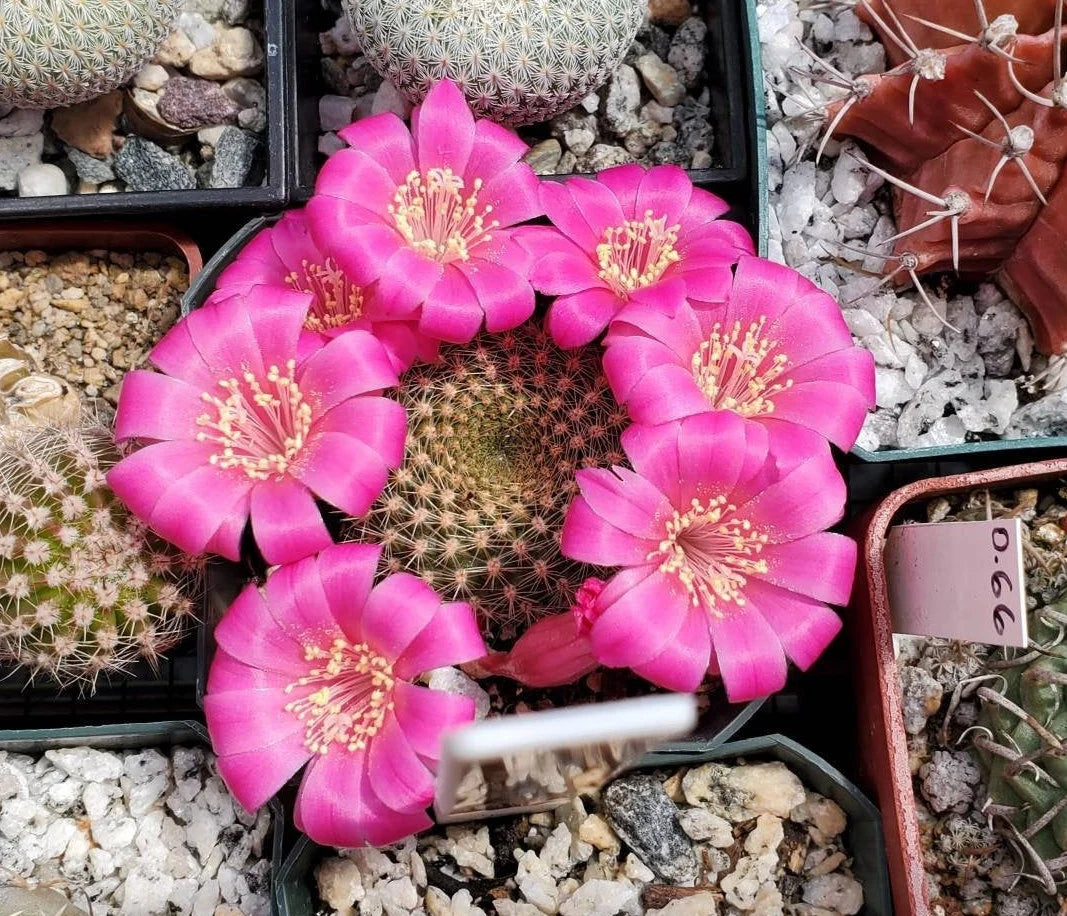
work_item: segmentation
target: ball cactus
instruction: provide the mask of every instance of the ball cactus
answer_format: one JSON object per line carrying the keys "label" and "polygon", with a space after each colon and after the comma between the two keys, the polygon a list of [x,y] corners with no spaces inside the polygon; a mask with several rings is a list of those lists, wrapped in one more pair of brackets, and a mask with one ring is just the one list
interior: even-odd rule
{"label": "ball cactus", "polygon": [[0,659],[51,677],[63,686],[77,682],[93,687],[102,672],[122,669],[141,657],[155,663],[161,653],[176,644],[195,618],[190,587],[197,577],[195,563],[155,537],[114,498],[105,484],[105,473],[120,457],[111,435],[103,425],[34,428],[0,441]]}
{"label": "ball cactus", "polygon": [[893,184],[897,235],[886,241],[887,269],[893,278],[918,283],[918,276],[952,269],[965,274],[995,274],[1015,302],[1029,315],[1039,348],[1050,355],[1067,351],[1067,259],[1054,256],[1067,232],[1067,88],[1062,2],[1055,0],[950,0],[932,5],[925,0],[860,0],[857,10],[880,34],[893,67],[889,72],[851,78],[810,54],[817,63],[811,78],[831,86],[826,141],[832,136],[858,138],[873,150],[873,169]]}
{"label": "ball cactus", "polygon": [[986,774],[990,801],[986,811],[1000,827],[1006,828],[1014,846],[1027,852],[1026,870],[1036,872],[1051,894],[1067,872],[1067,643],[1062,642],[1067,619],[1067,599],[1030,612],[1029,633],[1033,651],[1006,650],[1007,658],[993,666],[1002,678],[987,679],[977,690],[983,707],[973,739]]}
{"label": "ball cactus", "polygon": [[476,339],[472,344],[445,348],[441,364],[416,367],[403,376],[399,397],[409,413],[409,434],[403,463],[368,516],[350,524],[349,537],[384,544],[384,560],[390,572],[405,570],[422,576],[448,599],[469,601],[479,613],[488,639],[505,640],[537,617],[566,610],[591,570],[560,555],[559,539],[564,513],[576,489],[574,470],[587,466],[611,466],[624,460],[618,440],[627,416],[614,400],[594,350],[561,351],[540,328],[528,324],[513,332]]}
{"label": "ball cactus", "polygon": [[0,106],[23,108],[52,108],[80,103],[123,85],[154,54],[168,34],[181,7],[180,0],[6,0],[0,4]]}
{"label": "ball cactus", "polygon": [[572,107],[605,82],[629,50],[647,7],[645,0],[426,0],[417,4],[401,0],[344,0],[344,5],[367,59],[383,77],[389,78],[412,103],[419,103],[432,84],[444,78],[457,82],[477,115],[511,126],[543,121]]}

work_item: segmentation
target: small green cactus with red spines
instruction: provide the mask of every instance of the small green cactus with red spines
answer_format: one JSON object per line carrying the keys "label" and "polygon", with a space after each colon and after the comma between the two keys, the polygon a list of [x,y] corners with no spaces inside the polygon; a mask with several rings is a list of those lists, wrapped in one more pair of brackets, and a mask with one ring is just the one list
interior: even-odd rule
{"label": "small green cactus with red spines", "polygon": [[507,641],[536,618],[568,609],[575,591],[593,570],[560,555],[559,540],[565,511],[577,488],[573,472],[585,466],[609,466],[625,460],[618,440],[627,418],[612,396],[595,350],[561,351],[539,327],[529,324],[510,333],[480,337],[470,344],[444,348],[440,364],[415,367],[403,377],[399,397],[409,415],[409,434],[404,461],[367,517],[350,523],[347,533],[349,539],[381,543],[387,569],[419,574],[449,599],[469,601],[477,609],[489,639]]}
{"label": "small green cactus with red spines", "polygon": [[42,427],[6,437],[0,446],[0,660],[28,669],[31,675],[47,675],[63,686],[77,683],[92,689],[101,673],[122,670],[141,658],[154,663],[186,633],[196,617],[193,595],[200,564],[157,538],[113,497],[105,482],[106,471],[119,460],[120,454],[108,429],[91,423],[73,427]]}

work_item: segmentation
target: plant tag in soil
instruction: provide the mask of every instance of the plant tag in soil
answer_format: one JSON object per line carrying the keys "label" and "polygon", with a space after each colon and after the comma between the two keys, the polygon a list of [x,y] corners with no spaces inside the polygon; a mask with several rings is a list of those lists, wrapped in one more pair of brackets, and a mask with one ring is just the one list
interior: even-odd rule
{"label": "plant tag in soil", "polygon": [[553,809],[584,792],[597,789],[660,743],[690,733],[697,723],[697,703],[693,695],[668,694],[505,716],[476,722],[445,734],[436,784],[435,810],[438,822],[453,822]]}
{"label": "plant tag in soil", "polygon": [[1021,521],[1017,519],[988,520],[897,525],[889,530],[885,554],[890,606],[894,632],[1021,648],[1027,645],[1026,583],[1023,562]]}

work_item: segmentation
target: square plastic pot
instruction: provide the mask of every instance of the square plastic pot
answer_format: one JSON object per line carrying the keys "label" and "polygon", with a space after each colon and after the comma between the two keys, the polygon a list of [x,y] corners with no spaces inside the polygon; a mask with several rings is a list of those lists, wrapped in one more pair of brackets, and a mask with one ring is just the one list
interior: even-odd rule
{"label": "square plastic pot", "polygon": [[885,547],[889,530],[907,507],[947,494],[986,488],[1008,488],[1037,484],[1067,474],[1067,458],[917,481],[894,491],[857,523],[863,566],[857,580],[850,613],[845,618],[851,645],[858,714],[857,731],[864,784],[872,787],[885,823],[885,841],[896,916],[929,916],[920,834],[902,714],[885,561]]}
{"label": "square plastic pot", "polygon": [[[824,760],[790,739],[780,735],[769,735],[729,743],[693,740],[673,743],[644,757],[629,772],[684,766],[696,766],[708,762],[743,758],[747,761],[772,759],[782,761],[795,772],[806,786],[835,801],[847,814],[846,847],[853,857],[853,872],[864,887],[864,913],[870,916],[892,916],[881,823],[879,812],[860,790]],[[278,916],[311,916],[315,914],[311,870],[323,849],[303,836],[295,845],[278,872],[274,890],[274,906]]]}
{"label": "square plastic pot", "polygon": [[[102,677],[95,695],[83,695],[73,688],[59,693],[55,685],[45,679],[31,684],[26,675],[16,669],[0,681],[0,726],[11,726],[31,721],[53,725],[122,720],[157,719],[161,714],[175,716],[196,714],[196,653],[190,637],[172,650],[154,671],[145,662],[126,674]],[[76,250],[154,251],[180,258],[188,267],[191,280],[201,271],[203,261],[199,248],[188,236],[164,224],[150,223],[84,220],[76,222],[43,221],[0,225],[0,250],[43,250],[57,252]]]}
{"label": "square plastic pot", "polygon": [[126,192],[110,194],[73,194],[44,197],[0,197],[0,220],[84,216],[113,216],[151,218],[164,212],[215,210],[248,211],[270,211],[286,205],[290,190],[293,126],[296,108],[294,101],[292,75],[296,60],[292,29],[294,25],[292,0],[263,0],[263,39],[264,61],[263,80],[267,95],[267,129],[262,138],[267,150],[266,178],[262,185],[231,189],[203,189],[176,191]]}
{"label": "square plastic pot", "polygon": [[[756,0],[698,0],[698,6],[709,25],[709,60],[712,114],[711,118],[723,164],[715,168],[687,171],[694,183],[725,197],[734,207],[734,217],[746,223],[758,241],[760,252],[766,254],[767,169],[765,108],[762,65],[756,15]],[[319,33],[332,27],[335,20],[319,0],[294,0],[295,96],[293,150],[292,201],[299,203],[309,199],[323,158],[318,151],[319,126],[318,100],[325,91],[320,65]],[[545,176],[551,179],[562,179],[570,176]]]}
{"label": "square plastic pot", "polygon": [[[166,747],[182,744],[200,745],[210,750],[210,742],[205,728],[201,723],[189,720],[46,729],[0,730],[0,751],[34,755],[56,748],[83,747],[111,750],[133,750],[151,747]],[[271,837],[270,843],[272,916],[277,912],[273,902],[281,864],[284,856],[285,811],[276,799],[268,803],[272,818]]]}

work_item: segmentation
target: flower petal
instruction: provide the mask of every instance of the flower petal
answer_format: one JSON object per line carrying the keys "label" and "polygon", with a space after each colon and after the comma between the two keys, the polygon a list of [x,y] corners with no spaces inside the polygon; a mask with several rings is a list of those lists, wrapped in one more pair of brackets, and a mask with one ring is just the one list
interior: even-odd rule
{"label": "flower petal", "polygon": [[673,506],[682,505],[677,437],[677,433],[673,425],[665,428],[634,424],[627,428],[621,436],[623,448],[634,469],[664,494]]}
{"label": "flower petal", "polygon": [[443,602],[433,616],[397,658],[393,665],[396,676],[409,680],[427,671],[444,666],[459,665],[482,657],[487,651],[474,611],[469,604],[462,602]]}
{"label": "flower petal", "polygon": [[760,578],[777,586],[817,600],[843,605],[848,602],[856,570],[857,547],[853,540],[842,535],[828,532],[819,532],[785,544],[767,544],[759,556],[767,563],[768,569]]}
{"label": "flower petal", "polygon": [[663,165],[650,168],[645,172],[638,190],[635,205],[635,214],[643,214],[650,210],[654,218],[664,218],[667,227],[677,224],[688,205],[693,191],[693,184],[684,170],[676,165]]}
{"label": "flower petal", "polygon": [[308,453],[299,470],[299,479],[321,499],[356,518],[363,516],[381,493],[388,479],[389,467],[376,451],[361,440],[346,433],[322,431],[306,449]]}
{"label": "flower petal", "polygon": [[205,362],[213,371],[216,381],[213,393],[218,393],[217,381],[228,376],[240,377],[243,372],[250,371],[261,378],[265,373],[262,358],[255,335],[250,312],[244,296],[235,296],[208,307],[204,306],[190,313],[185,319],[192,340]]}
{"label": "flower petal", "polygon": [[746,595],[773,630],[789,658],[804,671],[811,666],[840,631],[842,627],[842,619],[822,602],[757,581],[751,580]]}
{"label": "flower petal", "polygon": [[404,814],[388,809],[376,796],[367,778],[365,752],[352,753],[338,751],[315,757],[309,765],[297,796],[294,813],[296,827],[320,845],[353,848],[366,845],[385,846],[432,826],[432,821],[425,811]]}
{"label": "flower petal", "polygon": [[666,345],[643,336],[613,336],[619,324],[616,320],[606,340],[607,345],[603,358],[603,370],[617,400],[621,403],[625,403],[641,379],[651,368],[667,364],[678,364],[678,357]]}
{"label": "flower petal", "polygon": [[462,343],[470,341],[480,330],[484,315],[477,294],[462,272],[454,266],[448,266],[425,301],[419,323],[419,332],[447,342]]}
{"label": "flower petal", "polygon": [[584,254],[576,250],[572,252],[550,252],[536,261],[531,273],[531,282],[542,294],[555,295],[569,294],[603,286],[592,261]]}
{"label": "flower petal", "polygon": [[622,531],[640,538],[655,540],[661,539],[665,522],[672,514],[672,507],[664,495],[652,484],[636,473],[624,467],[617,467],[610,470],[605,468],[590,468],[577,471],[575,476],[583,498],[590,508],[603,520]]}
{"label": "flower petal", "polygon": [[747,519],[758,529],[769,535],[771,543],[795,540],[825,529],[839,521],[843,515],[846,496],[845,483],[834,463],[832,456],[827,449],[804,462],[737,509],[738,517]]}
{"label": "flower petal", "polygon": [[561,535],[561,551],[568,558],[604,566],[620,566],[641,565],[647,562],[647,556],[657,548],[658,541],[641,538],[618,529],[606,521],[594,511],[583,497],[579,496],[573,500],[567,512]]}
{"label": "flower petal", "polygon": [[590,343],[605,329],[622,304],[618,298],[607,289],[595,288],[557,298],[550,308],[546,328],[560,348],[572,348]]}
{"label": "flower petal", "polygon": [[473,260],[460,267],[485,314],[486,331],[496,333],[517,327],[531,317],[535,308],[535,294],[530,282],[508,267],[483,261]]}
{"label": "flower petal", "polygon": [[331,612],[350,643],[354,644],[363,642],[362,618],[364,608],[372,587],[380,559],[382,548],[380,544],[354,543],[332,544],[317,555],[318,572]]}
{"label": "flower petal", "polygon": [[312,198],[307,205],[308,216],[315,238],[324,251],[329,251],[343,270],[357,284],[365,287],[380,277],[393,254],[405,246],[404,241],[392,226],[381,223],[372,215],[355,207],[348,201],[322,194]]}
{"label": "flower petal", "polygon": [[159,440],[195,439],[198,428],[196,420],[204,411],[199,391],[180,379],[147,370],[135,370],[124,375],[115,421],[115,439],[120,442],[137,437]]}
{"label": "flower petal", "polygon": [[819,356],[802,365],[788,367],[788,377],[798,384],[802,382],[825,381],[847,386],[855,389],[872,409],[875,403],[874,360],[871,352],[859,346],[848,347]]}
{"label": "flower petal", "polygon": [[625,218],[630,219],[637,219],[637,195],[642,181],[646,173],[645,167],[634,163],[629,163],[606,169],[598,173],[596,177],[598,181],[606,186],[618,199]]}
{"label": "flower petal", "polygon": [[679,508],[687,507],[693,498],[702,500],[730,494],[737,483],[748,456],[747,422],[736,414],[726,411],[694,415],[678,422],[676,431],[679,461],[679,490],[681,503],[675,505]]}
{"label": "flower petal", "polygon": [[399,380],[387,353],[378,341],[366,331],[352,330],[336,337],[306,360],[298,369],[297,379],[301,392],[312,397],[318,411],[327,412],[351,397],[373,393],[396,386]]}
{"label": "flower petal", "polygon": [[273,286],[256,286],[248,294],[254,306],[253,329],[265,367],[276,366],[284,369],[288,361],[295,358],[299,339],[307,315],[314,303],[314,297],[310,294]]}
{"label": "flower petal", "polygon": [[433,588],[420,578],[408,573],[397,573],[389,576],[373,587],[364,606],[361,626],[363,639],[377,652],[391,662],[398,659],[432,620],[441,606],[441,600]]}
{"label": "flower petal", "polygon": [[369,782],[375,794],[387,808],[400,812],[411,813],[425,810],[432,801],[434,794],[434,776],[409,743],[395,715],[387,715],[382,728],[367,744],[367,773]]}
{"label": "flower petal", "polygon": [[292,676],[252,666],[234,657],[217,645],[209,669],[207,684],[207,693],[222,693],[227,691],[269,687],[284,688],[291,682]]}
{"label": "flower petal", "polygon": [[[307,761],[311,755],[304,743],[304,732],[300,730],[274,743],[242,753],[217,756],[216,763],[219,773],[234,798],[248,811],[254,811],[269,801]],[[205,697],[205,708],[209,698]]]}
{"label": "flower petal", "polygon": [[403,456],[407,425],[406,411],[401,404],[389,398],[377,396],[358,396],[344,401],[327,411],[317,420],[312,428],[312,436],[319,430],[345,434],[359,439],[367,445],[391,468],[399,465]]}
{"label": "flower petal", "polygon": [[391,255],[380,273],[377,294],[377,305],[387,314],[394,317],[409,315],[427,300],[441,281],[444,270],[441,264],[428,258],[406,246],[401,246]]}
{"label": "flower petal", "polygon": [[541,181],[525,162],[517,162],[487,180],[478,197],[479,204],[493,206],[491,217],[502,227],[510,227],[542,216],[544,212],[539,192]]}
{"label": "flower petal", "polygon": [[[156,501],[147,520],[150,527],[160,535],[186,552],[195,556],[201,555],[218,531],[233,515],[235,507],[243,507],[252,482],[240,472],[227,471],[210,464],[205,464],[170,482]],[[239,557],[229,553],[228,558],[236,561]]]}
{"label": "flower petal", "polygon": [[713,406],[696,382],[690,369],[676,364],[653,366],[634,384],[626,400],[626,405],[631,418],[638,423],[656,425],[711,411]]}
{"label": "flower petal", "polygon": [[[273,744],[298,734],[302,745],[306,726],[294,713],[285,710],[293,695],[281,687],[241,689],[207,694],[204,698],[204,710],[215,753],[220,756],[247,752]],[[293,772],[311,756],[305,748],[303,759],[293,767]]]}
{"label": "flower petal", "polygon": [[336,638],[343,635],[332,610],[319,573],[318,558],[309,556],[296,562],[276,567],[267,578],[264,588],[268,610],[281,630],[302,645],[326,646]]}
{"label": "flower petal", "polygon": [[690,606],[681,628],[674,638],[668,642],[659,655],[647,662],[633,667],[634,672],[654,684],[674,691],[693,692],[698,688],[708,671],[711,648],[711,639],[704,610]]}
{"label": "flower petal", "polygon": [[409,744],[421,757],[433,760],[439,760],[441,740],[445,732],[472,721],[475,714],[475,704],[472,698],[429,689],[398,680],[394,688],[394,714]]}
{"label": "flower petal", "polygon": [[693,606],[687,592],[676,577],[663,574],[657,570],[617,596],[613,589],[606,598],[603,592],[596,606],[602,609],[591,630],[593,653],[602,664],[613,667],[634,667],[655,659],[671,641],[676,640]]}
{"label": "flower petal", "polygon": [[464,175],[465,185],[470,186],[476,178],[483,178],[500,173],[521,159],[529,149],[528,145],[514,133],[500,125],[486,119],[476,119],[474,126],[474,142]]}
{"label": "flower petal", "polygon": [[475,140],[475,120],[463,94],[453,81],[445,79],[437,82],[430,89],[412,120],[418,166],[424,176],[433,168],[448,168],[457,176],[464,175]]}
{"label": "flower petal", "polygon": [[[390,111],[361,119],[338,132],[339,137],[353,148],[384,168],[397,185],[402,184],[410,172],[415,169],[414,147],[412,137],[407,127],[401,119]],[[316,186],[316,193],[322,193],[321,186]]]}
{"label": "flower petal", "polygon": [[813,382],[796,384],[774,395],[774,417],[780,420],[793,422],[816,431],[843,450],[851,449],[859,435],[869,409],[869,404],[856,389],[833,382]]}
{"label": "flower petal", "polygon": [[707,618],[716,657],[729,702],[736,703],[763,697],[782,689],[786,683],[788,668],[782,645],[775,631],[751,603],[741,608],[734,604],[724,605],[716,612],[707,613]]}
{"label": "flower petal", "polygon": [[246,586],[232,604],[215,628],[214,637],[217,645],[229,655],[245,664],[289,677],[293,682],[307,673],[308,664],[304,656],[303,646],[280,629],[265,604],[265,600],[256,585],[252,583]]}
{"label": "flower petal", "polygon": [[733,274],[730,266],[696,266],[685,263],[678,272],[685,284],[686,296],[690,301],[704,305],[718,305],[728,300],[733,282]]}
{"label": "flower petal", "polygon": [[146,522],[159,498],[174,481],[209,463],[213,450],[211,444],[185,440],[175,440],[152,444],[133,452],[121,460],[106,473],[107,485],[130,511]]}
{"label": "flower petal", "polygon": [[[569,194],[578,213],[588,227],[593,239],[593,245],[582,244],[582,247],[592,252],[597,244],[602,242],[607,229],[625,226],[626,219],[618,200],[608,187],[600,182],[581,177],[575,177],[564,181],[563,186]],[[549,218],[555,223],[555,219],[549,213]]]}
{"label": "flower petal", "polygon": [[332,541],[318,508],[308,489],[301,483],[291,478],[260,480],[252,490],[250,510],[253,532],[257,545],[269,565],[292,562],[312,554],[330,545]]}

